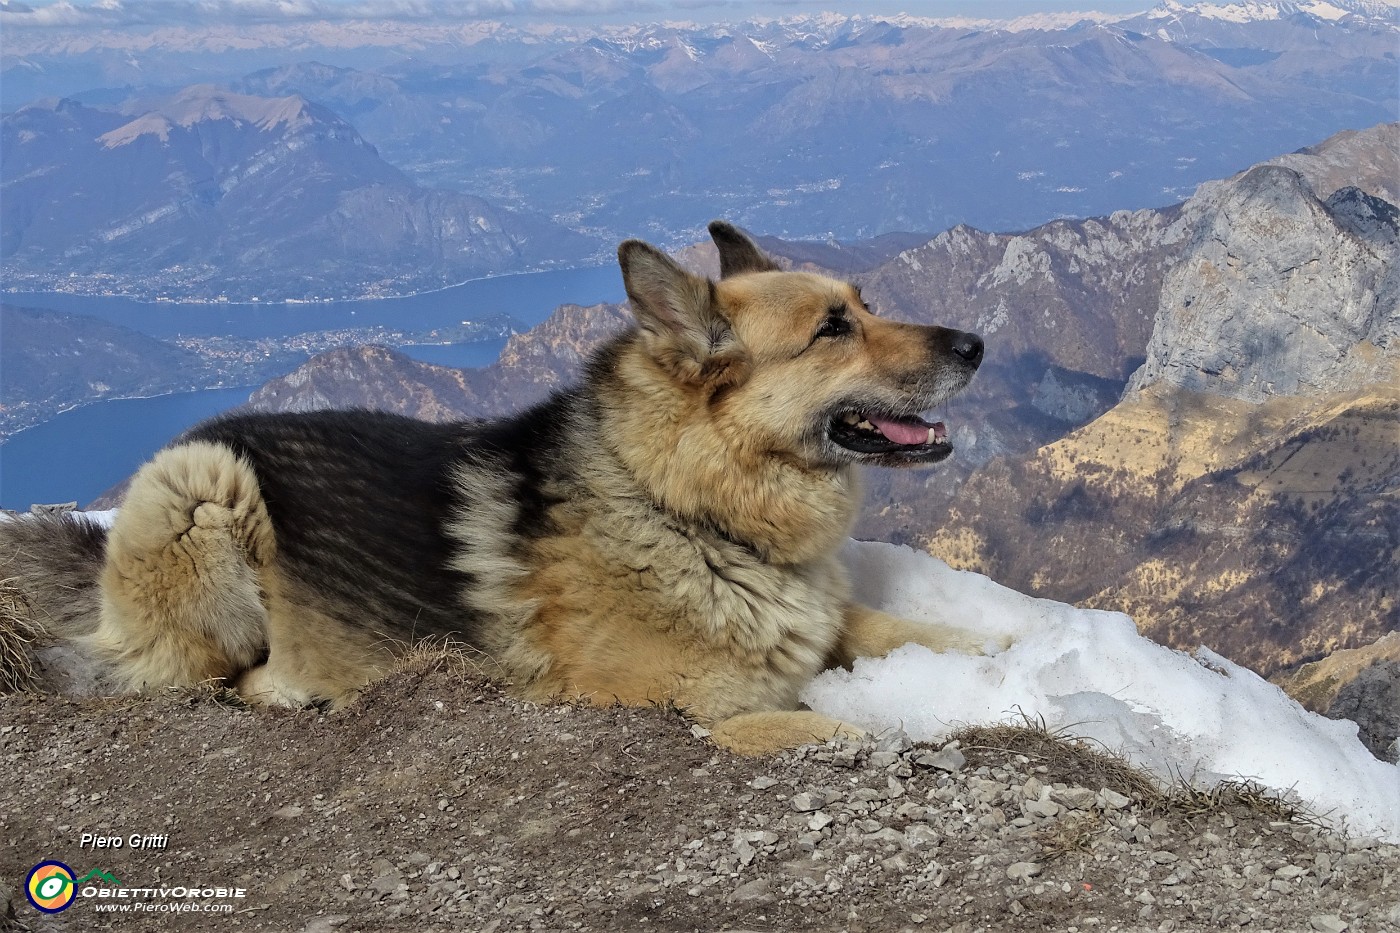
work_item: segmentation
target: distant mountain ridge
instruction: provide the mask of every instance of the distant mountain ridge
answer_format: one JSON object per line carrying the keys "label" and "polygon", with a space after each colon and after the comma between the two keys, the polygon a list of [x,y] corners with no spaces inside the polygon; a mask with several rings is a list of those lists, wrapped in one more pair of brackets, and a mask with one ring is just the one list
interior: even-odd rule
{"label": "distant mountain ridge", "polygon": [[126,124],[98,137],[98,141],[107,149],[135,143],[143,136],[153,135],[162,143],[168,143],[171,132],[178,128],[188,130],[205,121],[226,120],[236,125],[245,123],[262,132],[301,130],[327,118],[325,114],[314,112],[309,102],[295,95],[277,98],[263,98],[228,93],[210,85],[200,85],[187,88],[166,102],[161,109],[148,111]]}
{"label": "distant mountain ridge", "polygon": [[[1318,3],[1241,5],[1241,17],[1230,4],[1180,5],[1137,17],[1041,15],[1016,20],[816,14],[741,23],[537,24],[434,19],[433,9],[375,22],[355,20],[344,7],[300,10],[287,24],[219,25],[217,9],[205,25],[118,29],[105,20],[105,32],[10,28],[2,91],[12,107],[27,101],[25,90],[78,94],[87,105],[128,107],[149,97],[149,73],[186,83],[215,81],[240,94],[267,98],[302,97],[332,111],[420,187],[471,193],[498,207],[540,213],[605,250],[624,237],[641,235],[674,248],[696,240],[702,224],[717,215],[790,239],[862,239],[892,231],[948,229],[961,223],[987,230],[1026,230],[1055,218],[1080,218],[1167,205],[1187,197],[1196,185],[1337,132],[1395,117],[1394,55],[1399,27],[1390,8]],[[380,246],[407,240],[436,214],[426,209],[396,228],[379,212],[354,222],[397,231]],[[440,255],[428,237],[418,244],[427,267],[447,263],[452,247]],[[564,257],[537,236],[523,248],[537,259]]]}
{"label": "distant mountain ridge", "polygon": [[[1187,17],[1237,24],[1273,21],[1302,14],[1329,23],[1348,19],[1383,25],[1400,22],[1400,5],[1391,0],[1164,0],[1133,14],[1094,11],[1092,0],[1086,0],[1083,10],[1000,16],[843,13],[832,11],[774,16],[751,16],[732,23],[704,26],[679,18],[646,24],[576,24],[563,17],[552,23],[515,24],[481,17],[469,9],[458,19],[449,7],[440,11],[437,20],[421,15],[397,18],[393,9],[323,8],[320,18],[295,9],[285,22],[218,22],[216,10],[202,22],[181,23],[174,15],[157,30],[137,15],[133,22],[121,22],[121,10],[105,10],[84,20],[82,10],[71,11],[65,28],[43,20],[45,11],[21,4],[6,4],[1,21],[15,31],[14,54],[78,54],[105,47],[136,55],[163,47],[198,53],[227,52],[238,44],[245,48],[274,47],[441,46],[458,48],[527,41],[543,44],[600,38],[641,47],[658,46],[657,31],[687,29],[705,36],[749,32],[760,49],[795,39],[816,43],[840,41],[852,27],[887,25],[932,28],[992,28],[1014,31],[1061,29],[1085,23],[1175,22]],[[106,35],[93,35],[89,30],[101,26]]]}
{"label": "distant mountain ridge", "polygon": [[586,240],[541,218],[505,211],[478,197],[420,187],[387,162],[349,125],[326,108],[295,95],[272,98],[236,94],[202,84],[185,89],[132,116],[64,100],[27,107],[0,120],[0,146],[6,174],[5,198],[0,203],[0,266],[8,288],[39,291],[53,288],[184,298],[267,299],[401,294],[450,284],[481,274],[580,259],[588,250]]}
{"label": "distant mountain ridge", "polygon": [[459,370],[416,361],[392,349],[374,346],[342,349],[318,355],[289,374],[263,385],[249,399],[250,407],[263,411],[305,411],[329,408],[366,407],[437,421],[503,416],[543,400],[551,391],[574,381],[589,351],[628,325],[631,317],[621,305],[602,304],[588,307],[564,304],[536,328],[510,337],[497,363],[477,369]]}
{"label": "distant mountain ridge", "polygon": [[1184,2],[1180,0],[1163,0],[1156,7],[1143,14],[1124,18],[1125,22],[1147,21],[1157,23],[1180,23],[1191,18],[1237,24],[1274,21],[1293,16],[1304,16],[1327,22],[1350,20],[1368,21],[1377,24],[1400,24],[1400,5],[1390,0],[1218,0],[1214,2]]}

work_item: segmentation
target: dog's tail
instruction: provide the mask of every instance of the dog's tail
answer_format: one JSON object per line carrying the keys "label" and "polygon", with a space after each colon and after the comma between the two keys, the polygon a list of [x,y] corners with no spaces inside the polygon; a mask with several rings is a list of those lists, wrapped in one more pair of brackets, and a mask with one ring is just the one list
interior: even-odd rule
{"label": "dog's tail", "polygon": [[65,641],[91,634],[97,627],[100,614],[99,576],[104,562],[107,530],[103,525],[79,514],[24,515],[7,520],[0,517],[0,688],[18,689],[33,684],[35,650],[38,645],[55,640]]}

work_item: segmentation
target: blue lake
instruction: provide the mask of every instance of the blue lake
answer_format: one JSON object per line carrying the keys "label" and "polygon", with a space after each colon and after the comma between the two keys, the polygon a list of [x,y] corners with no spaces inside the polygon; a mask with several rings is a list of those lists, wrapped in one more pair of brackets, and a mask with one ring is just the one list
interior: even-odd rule
{"label": "blue lake", "polygon": [[606,301],[621,301],[624,295],[620,272],[615,263],[601,266],[501,276],[471,281],[441,290],[404,297],[319,303],[190,303],[141,301],[120,297],[72,295],[59,292],[7,292],[2,295],[7,304],[91,315],[158,337],[182,335],[217,335],[243,337],[280,336],[346,327],[383,326],[420,329],[450,325],[502,312],[529,326],[542,322],[562,303],[591,304]]}
{"label": "blue lake", "polygon": [[497,360],[507,341],[503,338],[460,344],[426,345],[413,345],[396,348],[402,353],[420,361],[448,367],[463,368],[475,368],[489,365]]}
{"label": "blue lake", "polygon": [[74,409],[11,437],[0,449],[0,507],[24,510],[31,504],[74,501],[84,505],[130,475],[140,465],[179,432],[211,416],[244,403],[255,386],[173,394],[144,399],[109,400]]}
{"label": "blue lake", "polygon": [[[623,300],[621,277],[615,265],[603,267],[515,275],[475,281],[436,292],[402,298],[322,304],[258,305],[153,303],[121,298],[99,298],[51,293],[6,293],[6,303],[92,315],[160,337],[178,334],[226,334],[244,337],[282,336],[316,330],[377,325],[419,329],[452,324],[488,313],[503,313],[529,326],[544,320],[562,303],[589,304]],[[201,420],[244,403],[254,386],[174,394],[144,399],[108,400],[77,408],[13,436],[0,445],[0,507],[21,510],[36,502],[90,501],[124,479],[177,434]],[[400,351],[422,361],[453,367],[480,367],[495,362],[506,341],[500,339],[464,344],[408,346]]]}

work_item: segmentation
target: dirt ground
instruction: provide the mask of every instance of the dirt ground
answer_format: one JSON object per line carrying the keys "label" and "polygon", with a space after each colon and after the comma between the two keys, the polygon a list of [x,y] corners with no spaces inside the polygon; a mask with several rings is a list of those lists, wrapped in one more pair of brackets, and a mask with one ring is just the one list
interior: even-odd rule
{"label": "dirt ground", "polygon": [[[740,758],[716,749],[674,710],[581,708],[519,703],[477,677],[438,662],[394,675],[344,713],[249,709],[213,692],[85,701],[27,694],[0,698],[0,928],[25,931],[149,930],[388,931],[941,931],[1400,930],[1400,848],[1336,835],[1233,800],[1207,799],[1167,807],[1120,774],[1047,753],[1039,744],[997,752],[966,736],[960,749],[911,745],[901,735],[804,749],[774,758]],[[79,877],[105,871],[73,887],[83,894],[61,913],[40,914],[23,893],[30,868],[45,860],[61,860]],[[122,847],[96,848],[84,835],[121,838]]]}

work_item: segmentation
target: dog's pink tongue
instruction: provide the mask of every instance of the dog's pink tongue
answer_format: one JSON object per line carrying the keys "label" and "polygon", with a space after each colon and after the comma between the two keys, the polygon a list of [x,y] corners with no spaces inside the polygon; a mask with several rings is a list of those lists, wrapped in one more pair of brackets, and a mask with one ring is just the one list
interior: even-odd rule
{"label": "dog's pink tongue", "polygon": [[910,421],[902,421],[885,419],[868,413],[865,417],[888,439],[898,444],[905,445],[919,445],[928,443],[930,439],[930,426],[917,419]]}

